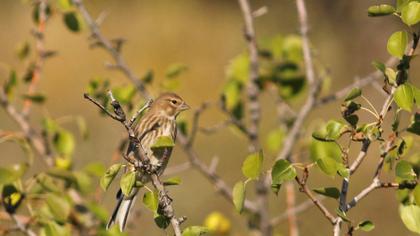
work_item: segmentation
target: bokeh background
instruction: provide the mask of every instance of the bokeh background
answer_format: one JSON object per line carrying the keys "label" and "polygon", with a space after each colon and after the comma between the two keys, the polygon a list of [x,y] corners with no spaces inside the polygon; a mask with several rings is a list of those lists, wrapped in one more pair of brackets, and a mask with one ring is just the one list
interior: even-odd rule
{"label": "bokeh background", "polygon": [[[108,37],[121,37],[128,40],[122,51],[130,67],[139,75],[143,74],[149,69],[153,70],[158,81],[162,79],[168,66],[174,63],[185,63],[189,69],[181,76],[182,84],[178,92],[193,107],[199,106],[203,101],[217,101],[224,84],[226,67],[231,59],[246,49],[242,33],[242,17],[236,0],[167,0],[155,1],[133,0],[90,0],[85,3],[92,15],[97,16],[102,12],[106,12],[106,18],[102,25],[102,31]],[[99,115],[98,110],[82,98],[89,80],[96,76],[108,78],[115,84],[128,84],[127,80],[118,72],[105,69],[104,62],[113,60],[101,49],[90,50],[87,39],[90,33],[85,29],[78,33],[73,33],[65,29],[61,17],[53,17],[47,24],[45,42],[47,49],[56,50],[58,55],[46,61],[39,89],[49,96],[44,106],[34,108],[34,124],[43,115],[47,114],[55,119],[71,115],[82,116],[86,119],[89,128],[90,138],[85,140],[78,138],[75,156],[76,168],[94,160],[109,164],[124,130],[118,123]],[[346,0],[307,0],[310,28],[310,38],[315,50],[315,58],[329,69],[332,80],[331,92],[351,83],[356,77],[365,75],[373,71],[372,60],[385,61],[389,56],[386,50],[386,40],[392,32],[403,27],[392,17],[369,18],[366,10],[368,6],[388,1]],[[246,222],[229,203],[215,192],[211,184],[195,170],[191,169],[179,174],[183,181],[181,186],[170,188],[177,215],[188,215],[188,225],[202,224],[206,216],[213,211],[219,211],[232,221],[232,235],[246,235]],[[15,0],[0,0],[0,81],[6,78],[11,67],[18,69],[24,68],[17,58],[15,49],[20,42],[29,41],[33,46],[33,39],[29,33],[34,26],[32,20],[32,7],[26,2]],[[247,154],[247,141],[227,130],[211,136],[199,135],[195,146],[203,160],[207,162],[215,155],[220,158],[218,173],[231,185],[241,178],[240,164]],[[413,235],[404,226],[399,218],[397,201],[393,190],[378,190],[369,195],[358,207],[350,211],[349,216],[356,221],[370,218],[377,227],[368,235]],[[291,0],[254,0],[253,7],[268,6],[268,13],[256,20],[257,37],[262,38],[280,34],[298,34],[298,27],[295,3]],[[332,227],[314,207],[298,216],[301,235],[326,235],[331,233]],[[141,213],[132,223],[131,235],[165,235],[152,221],[151,214],[137,203]],[[373,150],[367,158],[367,162],[351,180],[350,197],[368,184],[367,179],[371,177],[378,155]],[[276,125],[274,98],[267,94],[262,97],[263,113],[262,137]],[[15,145],[5,143],[0,146],[0,165],[12,164],[19,158],[24,158],[23,154]],[[318,109],[312,113],[307,124],[314,121],[340,117],[338,102]],[[315,171],[308,184],[314,187],[329,185],[339,186],[339,180],[324,177]],[[277,197],[272,193],[270,209],[273,216],[285,212],[284,192]],[[222,120],[223,116],[215,110],[211,110],[203,115],[202,126],[208,126]],[[375,106],[381,106],[383,99],[378,91],[369,87],[363,91]],[[410,73],[411,82],[420,86],[420,60],[414,60]],[[0,129],[9,130],[18,127],[0,110]],[[114,187],[103,195],[102,202],[110,212],[113,207]],[[170,165],[186,162],[186,156],[179,150],[175,151]],[[287,221],[274,229],[281,235],[287,235]],[[266,166],[271,165],[276,153],[267,153]],[[333,200],[326,200],[327,205],[333,210],[337,205]],[[306,199],[302,194],[298,193],[298,203]],[[155,95],[162,91],[155,87],[151,92]],[[188,112],[183,118],[190,119],[193,112]],[[77,131],[76,126],[69,124],[70,129]],[[355,144],[354,157],[357,148]]]}

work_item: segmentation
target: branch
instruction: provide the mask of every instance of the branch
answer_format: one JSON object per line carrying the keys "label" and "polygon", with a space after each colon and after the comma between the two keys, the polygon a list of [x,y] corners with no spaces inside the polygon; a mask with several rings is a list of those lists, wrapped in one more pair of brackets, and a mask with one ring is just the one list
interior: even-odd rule
{"label": "branch", "polygon": [[119,50],[113,46],[112,42],[107,39],[107,38],[103,36],[95,20],[91,16],[85,7],[82,0],[72,0],[73,3],[80,12],[85,20],[90,29],[92,33],[92,36],[97,42],[100,45],[111,55],[115,62],[115,68],[121,71],[136,87],[138,91],[141,95],[147,99],[152,98],[146,89],[142,80],[131,71],[122,56]]}
{"label": "branch", "polygon": [[[375,70],[375,71],[371,73],[360,79],[358,79],[353,83],[332,94],[325,96],[321,98],[317,101],[316,102],[314,106],[317,107],[333,102],[345,97],[353,88],[357,87],[361,88],[372,84],[372,82],[377,80],[381,78],[383,78],[383,73],[377,70]],[[396,65],[398,61],[398,59],[394,57],[390,57],[385,64],[387,67],[391,67]]]}
{"label": "branch", "polygon": [[318,96],[319,88],[319,82],[315,78],[314,67],[313,65],[308,36],[308,30],[307,15],[304,0],[296,0],[296,2],[299,18],[301,35],[305,66],[306,78],[309,88],[309,93],[307,98],[304,104],[298,113],[292,127],[289,132],[284,142],[283,148],[275,160],[288,159],[291,153],[300,131],[304,121],[313,107],[316,101],[316,97]]}
{"label": "branch", "polygon": [[[32,73],[32,77],[28,89],[27,94],[32,95],[36,90],[37,85],[40,79],[45,57],[44,37],[46,21],[47,21],[47,16],[46,12],[47,8],[47,0],[38,0],[38,21],[37,30],[34,35],[36,46],[36,50],[37,56],[34,69]],[[32,102],[30,99],[25,99],[23,104],[22,113],[23,117],[28,117],[31,108]]]}
{"label": "branch", "polygon": [[[329,211],[324,205],[321,201],[321,200],[315,197],[310,189],[307,187],[306,183],[307,182],[302,180],[298,177],[294,178],[300,187],[300,191],[306,194],[307,196],[312,202],[323,214],[330,222],[330,223],[334,225],[336,221],[336,219]],[[302,178],[305,179],[305,177]]]}
{"label": "branch", "polygon": [[14,214],[9,214],[10,218],[15,222],[17,228],[23,233],[28,236],[36,236],[37,234],[28,227],[28,225],[23,222],[21,217],[18,217]]}
{"label": "branch", "polygon": [[[249,148],[251,152],[255,152],[259,150],[260,146],[259,135],[258,135],[260,123],[261,109],[261,105],[259,102],[259,88],[257,83],[259,78],[259,69],[258,52],[253,16],[249,0],[238,0],[242,13],[245,26],[244,30],[245,32],[245,39],[247,43],[250,61],[249,76],[249,80],[247,84],[248,114],[249,114],[250,122],[248,129]],[[258,227],[262,235],[268,236],[272,234],[272,229],[269,221],[270,219],[268,207],[268,193],[269,189],[265,182],[268,175],[266,174],[256,181],[256,200],[258,207],[258,214],[259,218]]]}
{"label": "branch", "polygon": [[25,137],[32,146],[41,156],[46,157],[43,159],[49,167],[54,165],[54,160],[52,154],[46,149],[45,143],[43,139],[33,128],[30,124],[27,119],[23,114],[18,112],[14,106],[10,103],[3,89],[4,88],[0,88],[0,104],[3,108],[13,120],[17,123],[24,133]]}

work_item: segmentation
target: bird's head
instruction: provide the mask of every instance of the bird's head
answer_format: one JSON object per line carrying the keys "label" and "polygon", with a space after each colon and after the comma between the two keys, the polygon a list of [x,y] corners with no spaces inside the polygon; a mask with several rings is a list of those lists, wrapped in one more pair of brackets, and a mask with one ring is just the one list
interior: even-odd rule
{"label": "bird's head", "polygon": [[152,104],[151,109],[157,111],[161,112],[165,115],[172,118],[176,118],[177,115],[181,112],[190,109],[190,106],[186,104],[186,103],[181,97],[174,93],[168,92],[160,95]]}

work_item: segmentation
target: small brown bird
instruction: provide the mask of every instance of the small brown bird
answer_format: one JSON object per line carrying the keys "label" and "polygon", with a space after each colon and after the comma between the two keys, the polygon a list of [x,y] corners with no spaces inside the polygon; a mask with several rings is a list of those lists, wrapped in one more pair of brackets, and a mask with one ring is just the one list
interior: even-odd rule
{"label": "small brown bird", "polygon": [[[157,174],[161,175],[165,169],[172,151],[172,147],[158,153],[153,153],[151,148],[160,136],[170,136],[175,142],[177,129],[176,126],[176,119],[180,112],[184,111],[190,108],[183,100],[181,97],[174,93],[163,93],[153,102],[151,107],[140,120],[136,128],[136,136],[142,141],[140,142],[152,165],[157,167]],[[119,225],[120,231],[123,231],[126,225],[130,210],[133,207],[139,188],[134,188],[129,196],[124,196],[120,189],[117,194],[117,204],[107,225],[107,230],[115,223]],[[150,176],[139,172],[137,179],[143,183],[146,183],[150,181]]]}

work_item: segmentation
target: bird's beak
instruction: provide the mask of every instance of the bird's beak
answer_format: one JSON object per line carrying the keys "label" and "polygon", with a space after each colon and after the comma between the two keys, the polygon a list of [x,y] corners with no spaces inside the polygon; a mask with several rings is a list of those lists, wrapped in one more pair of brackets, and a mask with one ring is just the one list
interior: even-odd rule
{"label": "bird's beak", "polygon": [[182,111],[189,110],[191,107],[187,104],[184,102],[183,102],[180,107],[181,112]]}

